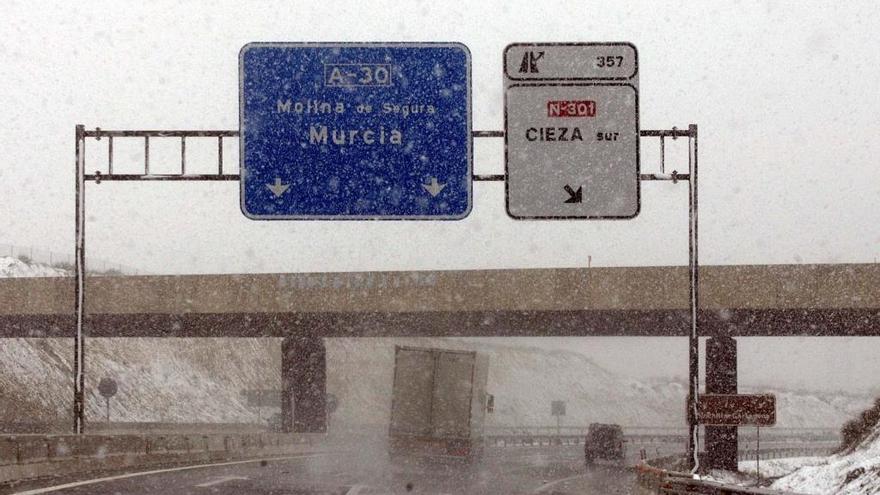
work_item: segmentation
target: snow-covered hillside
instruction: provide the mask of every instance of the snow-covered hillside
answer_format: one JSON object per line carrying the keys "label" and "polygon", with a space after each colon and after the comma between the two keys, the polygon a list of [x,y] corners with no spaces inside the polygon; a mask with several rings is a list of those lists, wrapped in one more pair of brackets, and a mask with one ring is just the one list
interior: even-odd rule
{"label": "snow-covered hillside", "polygon": [[[394,344],[472,349],[487,353],[490,358],[489,390],[496,396],[496,411],[487,419],[490,426],[531,426],[556,424],[549,411],[551,400],[567,400],[567,413],[562,424],[582,425],[597,421],[650,426],[682,426],[685,386],[679,382],[658,380],[648,383],[610,373],[579,353],[441,339],[327,339],[328,391],[340,398],[340,405],[332,419],[335,425],[387,425],[390,412]],[[93,419],[103,418],[103,401],[94,388],[103,376],[114,376],[120,383],[118,396],[111,403],[113,418],[125,421],[197,422],[256,422],[257,412],[243,401],[241,389],[280,389],[280,340],[274,339],[126,339],[87,339],[87,415]],[[0,421],[64,421],[70,413],[72,340],[68,339],[8,339],[0,349]],[[827,397],[820,394],[778,392],[779,426],[810,427],[836,427],[870,403],[870,398],[855,396]],[[273,411],[267,409],[261,414],[264,418]]]}
{"label": "snow-covered hillside", "polygon": [[[593,422],[614,422],[627,425],[664,426],[674,427],[683,426],[686,384],[669,380],[642,381],[610,373],[580,353],[504,345],[502,338],[497,345],[438,339],[328,339],[328,365],[332,370],[328,379],[328,390],[341,392],[341,396],[357,400],[342,401],[337,415],[345,422],[386,423],[390,414],[390,394],[393,371],[393,348],[395,344],[470,349],[486,352],[490,356],[489,392],[495,395],[495,413],[486,421],[489,426],[513,426],[554,425],[556,420],[550,413],[550,401],[567,400],[566,414],[561,424],[584,425]],[[838,427],[872,401],[870,396],[761,389],[777,395],[777,427]],[[743,387],[742,393],[760,392]]]}
{"label": "snow-covered hillside", "polygon": [[[115,378],[119,384],[118,394],[111,402],[112,418],[121,421],[196,422],[247,422],[257,420],[256,411],[247,407],[240,393],[243,389],[279,388],[280,350],[277,339],[242,339],[232,340],[210,339],[86,339],[87,393],[87,418],[104,418],[104,402],[96,390],[98,381],[105,376]],[[72,398],[72,366],[73,348],[71,339],[7,339],[0,347],[0,421],[14,422],[67,420]]]}
{"label": "snow-covered hillside", "polygon": [[24,261],[18,258],[6,256],[0,256],[0,278],[31,277],[49,277],[68,276],[69,272],[65,270],[44,264]]}
{"label": "snow-covered hillside", "polygon": [[339,389],[343,397],[352,396],[358,400],[341,401],[337,414],[342,422],[387,423],[390,413],[391,384],[395,344],[478,350],[489,355],[490,364],[488,389],[495,397],[495,411],[487,420],[488,426],[522,426],[555,425],[556,419],[550,413],[551,400],[567,400],[567,413],[561,424],[580,425],[601,421],[658,426],[679,426],[685,388],[677,383],[651,385],[613,375],[579,353],[485,344],[476,345],[454,340],[424,339],[339,339],[328,344],[328,358],[330,363],[346,361],[348,365],[332,369],[340,371],[328,378],[328,390]]}
{"label": "snow-covered hillside", "polygon": [[875,494],[880,493],[880,425],[877,425],[869,436],[853,449],[827,458],[813,465],[805,466],[778,480],[773,484],[772,488],[810,494],[837,495]]}

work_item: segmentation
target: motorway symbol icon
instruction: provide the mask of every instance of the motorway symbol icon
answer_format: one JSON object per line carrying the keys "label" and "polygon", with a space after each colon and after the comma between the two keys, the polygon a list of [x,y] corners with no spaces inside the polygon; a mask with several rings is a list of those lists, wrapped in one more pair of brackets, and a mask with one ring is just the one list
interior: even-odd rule
{"label": "motorway symbol icon", "polygon": [[445,43],[251,43],[242,48],[240,55],[240,108],[241,210],[251,219],[462,219],[470,213],[472,202],[472,163],[470,53],[463,44]]}
{"label": "motorway symbol icon", "polygon": [[544,56],[544,51],[535,52],[531,51],[526,51],[523,55],[521,63],[519,70],[519,73],[531,73],[535,74],[539,73],[537,65],[538,60]]}
{"label": "motorway symbol icon", "polygon": [[[509,45],[504,53],[505,91],[505,155],[507,212],[513,219],[624,219],[636,217],[640,207],[638,91],[637,52],[630,43],[521,43]],[[563,188],[568,195],[559,199]]]}

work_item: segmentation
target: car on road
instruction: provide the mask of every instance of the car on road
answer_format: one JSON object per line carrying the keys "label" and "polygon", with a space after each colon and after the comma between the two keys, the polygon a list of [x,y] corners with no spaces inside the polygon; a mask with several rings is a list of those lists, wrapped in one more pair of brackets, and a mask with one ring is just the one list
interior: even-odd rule
{"label": "car on road", "polygon": [[611,461],[624,462],[626,452],[625,445],[626,441],[623,436],[622,426],[615,424],[610,424],[592,423],[589,427],[584,444],[585,465],[589,466],[599,459]]}

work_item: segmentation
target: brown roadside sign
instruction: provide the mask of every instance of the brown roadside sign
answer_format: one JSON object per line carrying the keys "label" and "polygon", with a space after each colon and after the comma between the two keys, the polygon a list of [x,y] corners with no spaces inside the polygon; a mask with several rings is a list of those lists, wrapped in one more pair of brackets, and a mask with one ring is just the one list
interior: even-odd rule
{"label": "brown roadside sign", "polygon": [[707,394],[698,396],[697,409],[697,424],[723,426],[773,426],[776,422],[776,403],[775,396],[771,394]]}

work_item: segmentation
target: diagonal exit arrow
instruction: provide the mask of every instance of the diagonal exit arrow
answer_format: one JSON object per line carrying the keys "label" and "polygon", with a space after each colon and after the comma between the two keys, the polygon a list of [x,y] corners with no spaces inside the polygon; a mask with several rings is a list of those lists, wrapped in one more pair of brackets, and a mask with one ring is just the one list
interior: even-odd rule
{"label": "diagonal exit arrow", "polygon": [[569,194],[569,198],[564,201],[564,203],[582,203],[582,186],[578,186],[577,190],[573,190],[567,183],[564,187],[565,191]]}
{"label": "diagonal exit arrow", "polygon": [[282,184],[282,181],[280,177],[276,177],[274,183],[266,184],[266,187],[274,194],[276,198],[281,196],[283,194],[289,189],[290,185],[288,184]]}
{"label": "diagonal exit arrow", "polygon": [[432,177],[430,184],[422,184],[422,186],[432,197],[436,197],[445,187],[447,183],[439,183],[436,177]]}

